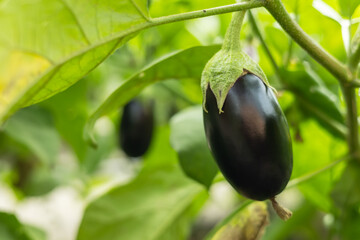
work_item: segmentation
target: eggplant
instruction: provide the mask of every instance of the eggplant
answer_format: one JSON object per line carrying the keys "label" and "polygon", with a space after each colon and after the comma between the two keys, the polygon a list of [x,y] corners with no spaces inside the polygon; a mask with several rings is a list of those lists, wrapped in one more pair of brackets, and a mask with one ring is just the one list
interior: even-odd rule
{"label": "eggplant", "polygon": [[291,175],[293,164],[291,139],[287,122],[285,117],[271,88],[266,85],[259,77],[251,73],[247,73],[236,80],[227,95],[221,112],[218,107],[215,95],[208,85],[206,92],[205,110],[203,112],[204,126],[209,147],[223,175],[236,191],[248,198],[261,201],[267,199],[272,199],[286,187]]}
{"label": "eggplant", "polygon": [[124,107],[121,124],[120,125],[119,135],[120,145],[123,150],[127,156],[132,157],[139,157],[145,154],[149,147],[151,142],[153,132],[154,124],[153,103],[145,104],[139,100],[135,99],[127,103]]}

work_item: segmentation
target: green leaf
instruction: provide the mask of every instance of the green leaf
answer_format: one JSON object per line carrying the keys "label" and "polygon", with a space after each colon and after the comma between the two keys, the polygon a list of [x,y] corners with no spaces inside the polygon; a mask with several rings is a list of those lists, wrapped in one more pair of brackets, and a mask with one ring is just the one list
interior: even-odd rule
{"label": "green leaf", "polygon": [[26,146],[30,150],[39,157],[42,162],[46,164],[54,163],[60,151],[60,146],[61,142],[60,137],[56,131],[52,121],[51,117],[48,112],[35,108],[27,108],[20,111],[13,116],[6,124],[4,128],[5,133],[12,137],[12,138]]}
{"label": "green leaf", "polygon": [[336,184],[333,190],[331,195],[337,208],[335,212],[337,217],[337,224],[340,225],[339,231],[342,239],[347,240],[353,239],[355,235],[356,236],[360,236],[360,229],[356,226],[359,226],[360,220],[359,212],[360,206],[360,191],[358,186],[360,179],[360,167],[359,163],[354,161],[349,163],[338,182]]}
{"label": "green leaf", "polygon": [[360,4],[360,0],[338,0],[338,2],[340,6],[341,14],[346,17],[346,18],[351,19],[352,16],[356,9],[359,5]]}
{"label": "green leaf", "polygon": [[111,133],[101,137],[99,140],[99,146],[96,150],[90,147],[84,140],[82,136],[83,130],[88,117],[89,107],[90,103],[89,102],[88,91],[90,88],[89,79],[84,79],[87,81],[81,81],[77,83],[64,92],[58,94],[40,104],[49,110],[52,114],[54,119],[54,123],[59,133],[62,137],[70,146],[76,155],[80,163],[82,168],[88,172],[93,172],[97,167],[101,159],[104,159],[114,148],[116,144],[115,137],[116,132],[112,131]]}
{"label": "green leaf", "polygon": [[66,91],[56,95],[53,97],[41,103],[41,106],[45,106],[52,113],[54,120],[55,125],[57,129],[64,139],[72,148],[80,161],[84,160],[88,147],[82,138],[82,128],[84,127],[88,114],[87,107],[88,109],[87,86],[86,81],[81,81],[71,87]]}
{"label": "green leaf", "polygon": [[[182,175],[181,170],[175,166],[168,166],[161,168],[148,170],[144,169],[134,181],[127,185],[118,187],[112,190],[90,204],[86,209],[78,234],[77,239],[80,240],[84,239],[89,240],[94,239],[111,240],[115,239],[138,240],[156,240],[163,236],[191,205],[193,201],[202,191],[201,186],[188,179]],[[171,239],[179,239],[175,237]]]}
{"label": "green leaf", "polygon": [[155,130],[153,138],[150,147],[148,151],[144,156],[144,168],[148,169],[154,169],[155,170],[162,166],[175,165],[178,163],[176,153],[172,148],[169,141],[170,135],[170,129],[169,125],[158,125]]}
{"label": "green leaf", "polygon": [[294,94],[303,111],[313,117],[324,127],[336,136],[342,139],[346,139],[346,129],[345,120],[340,108],[338,97],[327,88],[320,78],[313,72],[306,71],[302,68],[299,70],[288,71],[282,70],[281,74],[283,80]]}
{"label": "green leaf", "polygon": [[96,146],[96,142],[93,136],[92,130],[95,123],[98,118],[120,107],[142,91],[145,87],[158,81],[174,78],[175,79],[183,79],[190,78],[199,79],[204,66],[208,60],[219,48],[218,46],[199,46],[176,52],[166,56],[161,59],[156,61],[141,71],[135,74],[129,79],[126,81],[108,97],[102,105],[91,115],[85,127],[84,134],[85,139],[91,144]]}
{"label": "green leaf", "polygon": [[[295,179],[309,173],[322,168],[346,154],[346,143],[343,141],[333,137],[313,120],[301,122],[298,136],[292,138],[297,140],[293,141],[293,151],[294,161],[292,178]],[[333,210],[333,203],[330,194],[334,185],[339,178],[343,169],[343,165],[341,163],[335,167],[320,174],[298,186],[301,191],[308,200],[324,211],[329,212]]]}
{"label": "green leaf", "polygon": [[265,227],[268,225],[269,217],[266,204],[265,202],[252,202],[248,201],[242,205],[210,232],[206,238],[208,240],[238,239],[244,240],[261,239],[264,232]]}
{"label": "green leaf", "polygon": [[360,190],[357,186],[360,180],[360,167],[358,163],[351,162],[346,168],[341,177],[333,189],[332,196],[336,205],[340,209],[346,207],[353,207],[359,205],[360,207]]}
{"label": "green leaf", "polygon": [[218,7],[223,5],[232,4],[236,2],[233,0],[222,0],[214,1],[192,0],[180,0],[182,1],[174,0],[158,0],[156,1],[152,0],[151,3],[150,12],[152,17],[162,16],[166,15],[192,11],[201,9],[205,9],[214,7]]}
{"label": "green leaf", "polygon": [[[282,240],[300,237],[301,239],[312,240],[316,240],[321,239],[321,235],[317,234],[317,230],[314,226],[313,219],[318,215],[317,209],[314,205],[304,200],[304,203],[299,206],[293,213],[292,217],[284,225],[284,221],[279,218],[273,219],[269,228],[267,228],[263,238],[260,240],[272,240],[277,239]],[[306,229],[306,231],[303,230]]]}
{"label": "green leaf", "polygon": [[26,231],[30,238],[30,239],[35,240],[46,240],[47,238],[46,239],[46,234],[45,232],[41,230],[36,227],[28,225],[24,225]]}
{"label": "green leaf", "polygon": [[[59,169],[53,168],[53,166],[46,167],[38,167],[34,168],[30,174],[24,179],[19,187],[24,195],[27,197],[32,196],[38,196],[45,195],[65,181],[66,181],[67,174],[59,174]],[[19,175],[22,173],[19,171]]]}
{"label": "green leaf", "polygon": [[0,124],[19,108],[39,102],[67,88],[83,77],[102,62],[115,50],[135,35],[139,31],[150,25],[145,0],[121,0],[117,1],[105,0],[101,1],[91,0],[72,1],[68,0],[42,0],[30,2],[25,0],[2,2],[0,10],[0,21],[2,28],[0,38],[0,62],[5,63],[0,65]]}
{"label": "green leaf", "polygon": [[9,213],[1,212],[0,213],[0,239],[3,240],[45,240],[45,236],[43,232],[36,228],[23,225],[18,220],[15,215]]}
{"label": "green leaf", "polygon": [[212,156],[207,144],[204,130],[202,112],[202,106],[196,106],[188,108],[177,114],[171,119],[171,136],[170,138],[171,144],[178,154],[180,163],[181,166],[186,175],[202,184],[208,188],[209,188],[218,171],[218,168]]}
{"label": "green leaf", "polygon": [[177,239],[182,240],[189,239],[189,235],[191,232],[193,226],[191,226],[191,225],[199,212],[199,211],[204,204],[208,198],[208,194],[205,192],[203,192],[193,200],[192,203],[189,208],[185,210],[183,214],[180,215],[172,225],[168,228],[166,230],[158,240],[162,240]]}

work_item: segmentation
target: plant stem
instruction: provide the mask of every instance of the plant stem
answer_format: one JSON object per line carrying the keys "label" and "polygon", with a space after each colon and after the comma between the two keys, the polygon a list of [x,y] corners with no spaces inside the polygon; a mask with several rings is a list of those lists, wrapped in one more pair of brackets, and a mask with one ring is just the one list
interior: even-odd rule
{"label": "plant stem", "polygon": [[240,34],[243,21],[243,20],[245,16],[246,10],[235,12],[234,12],[229,26],[226,32],[226,33],[222,47],[223,50],[232,51],[242,50],[241,49],[240,38]]}
{"label": "plant stem", "polygon": [[356,70],[360,60],[360,25],[359,25],[356,32],[354,37],[352,40],[351,48],[351,53],[352,53],[349,58],[348,65],[350,69],[355,75],[354,75],[356,79]]}
{"label": "plant stem", "polygon": [[292,19],[280,0],[267,0],[265,3],[265,7],[270,13],[277,21],[288,34],[304,49],[316,60],[322,65],[333,75],[341,82],[348,82],[351,78],[351,74],[345,65],[340,62],[320,46],[307,35],[296,22]]}
{"label": "plant stem", "polygon": [[[287,69],[290,63],[293,52],[294,46],[294,41],[291,37],[289,40],[289,45],[288,52],[285,59],[284,64],[284,68]],[[294,10],[295,16],[295,20],[298,24],[299,20],[298,14],[299,6],[299,0],[295,0],[295,5]]]}
{"label": "plant stem", "polygon": [[359,135],[357,109],[356,93],[356,89],[351,87],[342,85],[342,87],[344,98],[346,103],[347,113],[348,136],[348,142],[349,150],[351,154],[357,153],[357,155],[353,157],[360,162],[359,149],[360,151],[359,140]]}
{"label": "plant stem", "polygon": [[355,49],[353,53],[349,59],[349,67],[351,70],[355,70],[357,67],[359,63],[360,59],[360,43]]}
{"label": "plant stem", "polygon": [[297,99],[305,109],[326,123],[326,125],[338,134],[341,138],[345,140],[347,136],[348,131],[346,125],[339,122],[333,119],[317,108],[310,102],[304,98],[299,94],[295,91],[293,91]]}
{"label": "plant stem", "polygon": [[358,80],[356,80],[357,74],[357,69],[360,59],[360,24],[352,41],[350,53],[351,53],[348,60],[348,66],[351,72],[353,77],[348,84],[342,84],[342,89],[344,96],[346,104],[347,110],[347,123],[349,128],[348,137],[348,141],[349,149],[350,153],[358,153],[354,158],[358,161],[360,161],[360,157],[359,152],[360,148],[359,143],[359,128],[357,106],[357,102],[356,89],[354,88],[354,84],[360,84]]}
{"label": "plant stem", "polygon": [[175,22],[192,19],[204,17],[221,14],[238,11],[245,10],[253,8],[263,7],[265,3],[265,0],[252,0],[254,1],[238,3],[229,5],[207,9],[189,12],[178,14],[160,17],[151,19],[150,22],[152,26],[160,25]]}
{"label": "plant stem", "polygon": [[294,187],[302,183],[307,181],[321,173],[325,171],[330,169],[340,163],[344,161],[347,161],[353,158],[349,155],[339,159],[318,170],[306,174],[300,177],[294,179],[289,182],[286,188],[287,189]]}
{"label": "plant stem", "polygon": [[254,17],[251,12],[250,10],[248,14],[249,18],[249,21],[255,34],[256,34],[261,43],[261,44],[265,51],[273,67],[278,78],[281,79],[279,68],[272,54],[271,53],[269,48],[262,34]]}
{"label": "plant stem", "polygon": [[360,87],[360,80],[354,80],[350,82],[349,81],[349,86],[353,87],[358,88]]}

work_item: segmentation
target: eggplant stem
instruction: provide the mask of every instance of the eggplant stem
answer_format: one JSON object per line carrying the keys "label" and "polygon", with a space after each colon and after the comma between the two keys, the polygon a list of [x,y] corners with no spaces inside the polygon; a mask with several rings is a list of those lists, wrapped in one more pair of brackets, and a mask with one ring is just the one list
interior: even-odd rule
{"label": "eggplant stem", "polygon": [[282,206],[276,201],[275,197],[274,197],[270,199],[273,207],[278,216],[283,220],[286,221],[290,219],[292,215],[292,212],[288,209]]}

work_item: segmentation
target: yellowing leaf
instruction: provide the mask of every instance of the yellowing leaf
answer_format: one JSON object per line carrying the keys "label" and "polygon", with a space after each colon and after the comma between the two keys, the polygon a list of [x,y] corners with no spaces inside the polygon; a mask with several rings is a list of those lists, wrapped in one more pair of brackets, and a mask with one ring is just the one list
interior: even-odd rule
{"label": "yellowing leaf", "polygon": [[10,103],[11,99],[13,99],[27,86],[31,83],[34,77],[44,72],[51,64],[48,60],[42,57],[32,53],[28,53],[15,50],[10,52],[7,57],[8,61],[0,67],[0,112],[4,111],[6,105]]}
{"label": "yellowing leaf", "polygon": [[229,219],[225,220],[225,224],[218,228],[215,234],[207,238],[209,240],[225,240],[223,239],[232,240],[256,240],[261,239],[264,232],[265,228],[268,224],[269,218],[266,203],[262,202],[255,202],[240,211],[236,213]]}
{"label": "yellowing leaf", "polygon": [[119,47],[141,30],[151,25],[146,8],[147,0],[121,0],[117,1],[107,0],[38,0],[34,1],[22,0],[15,1],[1,1],[0,6],[0,24],[1,28],[0,43],[0,124],[18,109],[38,102],[48,98],[68,88],[95,68]]}

